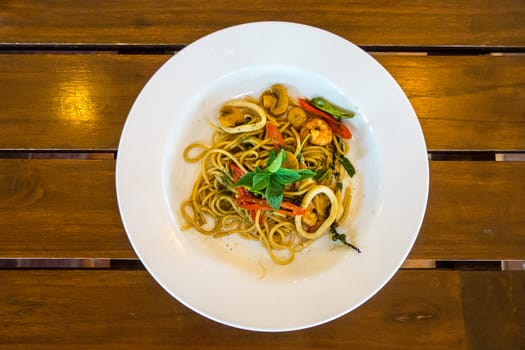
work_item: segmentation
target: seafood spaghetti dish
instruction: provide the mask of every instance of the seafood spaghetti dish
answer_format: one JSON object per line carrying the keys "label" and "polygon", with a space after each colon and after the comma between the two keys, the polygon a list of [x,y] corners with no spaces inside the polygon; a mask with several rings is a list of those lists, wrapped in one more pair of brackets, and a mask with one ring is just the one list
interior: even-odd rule
{"label": "seafood spaghetti dish", "polygon": [[359,252],[358,248],[348,240],[348,236],[338,231],[338,226],[347,218],[352,198],[351,188],[344,179],[353,177],[356,170],[346,156],[352,134],[343,121],[354,116],[353,112],[335,105],[323,97],[308,98],[295,98],[289,95],[288,89],[283,84],[275,84],[263,92],[258,99],[248,96],[244,98],[225,101],[217,111],[216,124],[212,124],[214,131],[209,144],[199,143],[188,144],[183,153],[184,161],[191,163],[200,163],[200,172],[193,186],[190,197],[181,204],[181,214],[186,222],[182,229],[194,228],[203,234],[218,238],[226,235],[237,234],[247,239],[259,241],[274,262],[282,265],[291,263],[297,253],[321,237],[326,236],[337,244],[348,246]]}

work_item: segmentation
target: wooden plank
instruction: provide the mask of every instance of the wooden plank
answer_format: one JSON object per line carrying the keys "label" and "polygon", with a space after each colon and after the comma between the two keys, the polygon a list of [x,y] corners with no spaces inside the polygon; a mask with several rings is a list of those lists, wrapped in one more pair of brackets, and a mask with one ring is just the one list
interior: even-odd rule
{"label": "wooden plank", "polygon": [[391,350],[400,349],[523,349],[525,326],[525,272],[488,272],[426,271],[400,271],[377,295],[353,312],[327,324],[304,330],[285,333],[262,333],[245,331],[225,326],[204,318],[180,304],[157,285],[145,271],[124,271],[106,270],[90,271],[24,270],[2,270],[0,277],[4,283],[0,291],[0,343],[3,349],[125,348],[132,347],[144,349],[268,349],[347,349],[351,348]]}
{"label": "wooden plank", "polygon": [[123,43],[142,44],[187,44],[207,34],[231,25],[255,21],[274,20],[298,22],[318,26],[338,34],[360,45],[441,45],[525,46],[525,29],[521,21],[525,16],[525,7],[522,0],[507,0],[488,3],[482,0],[457,2],[435,1],[430,4],[423,0],[388,1],[372,2],[334,0],[329,2],[305,0],[298,7],[296,2],[289,0],[269,4],[265,1],[253,1],[241,3],[232,0],[210,1],[155,1],[151,0],[91,1],[80,4],[74,0],[57,2],[28,0],[19,2],[5,1],[0,6],[1,19],[0,36],[1,43],[71,43],[92,44],[96,43],[113,44]]}
{"label": "wooden plank", "polygon": [[429,203],[423,225],[417,241],[409,257],[458,260],[466,259],[481,260],[516,259],[525,259],[525,209],[522,202],[525,197],[525,162],[431,162]]}
{"label": "wooden plank", "polygon": [[[14,55],[0,55],[0,149],[45,149],[116,150],[123,123],[136,97],[148,79],[170,56],[164,55],[115,55],[111,54],[83,55]],[[429,150],[525,150],[525,69],[525,56],[490,57],[486,56],[460,57],[435,57],[389,56],[375,56],[393,75],[409,97],[420,119]]]}
{"label": "wooden plank", "polygon": [[479,274],[466,272],[462,273],[461,294],[465,324],[465,331],[470,349],[525,349],[525,272],[521,271],[519,273],[502,276],[497,273],[483,273],[481,279]]}
{"label": "wooden plank", "polygon": [[[124,258],[135,257],[120,221],[114,189],[114,161],[54,160],[5,160],[0,160],[0,230],[2,237],[0,248],[0,257],[109,258]],[[485,260],[516,259],[525,260],[525,209],[522,204],[525,197],[525,162],[454,162],[430,162],[431,182],[428,209],[421,231],[409,259],[464,259]]]}
{"label": "wooden plank", "polygon": [[378,56],[376,57],[394,77],[406,93],[418,116],[424,133],[428,148],[434,150],[525,150],[525,68],[525,56],[501,57],[482,56],[474,57],[418,57]]}
{"label": "wooden plank", "polygon": [[0,257],[64,257],[120,257],[124,258],[135,257],[121,223],[116,200],[114,185],[114,160],[12,160],[0,159],[0,231],[2,235],[2,243],[0,247]]}
{"label": "wooden plank", "polygon": [[95,55],[6,55],[0,56],[0,131],[0,148],[21,149],[116,149],[124,121],[135,99],[146,82],[155,71],[170,56],[122,56],[111,54]]}

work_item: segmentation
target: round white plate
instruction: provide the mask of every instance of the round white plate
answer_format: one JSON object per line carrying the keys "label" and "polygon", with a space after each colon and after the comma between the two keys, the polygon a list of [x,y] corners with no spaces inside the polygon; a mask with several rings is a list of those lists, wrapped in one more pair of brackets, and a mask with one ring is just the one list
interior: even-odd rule
{"label": "round white plate", "polygon": [[[299,24],[279,22],[258,22],[231,27],[211,34],[189,45],[166,62],[147,83],[131,109],[120,140],[116,170],[116,183],[119,208],[127,234],[138,256],[156,281],[180,302],[208,318],[239,328],[264,331],[282,331],[306,328],[332,320],[353,310],[379,291],[400,267],[416,239],[426,208],[428,189],[428,165],[425,141],[415,113],[400,87],[384,68],[365,52],[345,39],[323,30]],[[208,238],[194,231],[181,231],[180,202],[189,196],[200,165],[183,163],[182,151],[189,142],[208,142],[212,131],[207,122],[215,120],[216,109],[225,100],[242,95],[256,95],[273,83],[284,83],[296,97],[324,96],[337,104],[355,109],[358,113],[348,124],[354,135],[349,156],[357,169],[357,175],[352,179],[353,201],[349,218],[341,227],[362,250],[361,255],[348,248],[335,248],[327,235],[298,255],[292,264],[281,267],[271,262],[266,251],[257,243],[234,237],[218,239]]]}

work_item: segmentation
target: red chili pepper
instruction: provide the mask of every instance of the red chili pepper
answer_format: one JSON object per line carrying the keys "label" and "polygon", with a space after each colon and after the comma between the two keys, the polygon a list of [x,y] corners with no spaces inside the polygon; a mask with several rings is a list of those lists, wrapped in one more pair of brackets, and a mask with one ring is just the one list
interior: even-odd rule
{"label": "red chili pepper", "polygon": [[292,203],[284,201],[282,201],[281,204],[281,208],[283,208],[288,210],[292,212],[294,214],[289,214],[292,216],[302,215],[305,213],[305,209]]}
{"label": "red chili pepper", "polygon": [[236,199],[236,204],[243,208],[247,209],[245,206],[254,205],[259,206],[259,209],[255,208],[256,209],[249,209],[250,210],[267,210],[271,208],[268,204],[266,200],[257,198],[250,194],[246,196],[240,197]]}
{"label": "red chili pepper", "polygon": [[340,121],[335,118],[331,115],[325,112],[320,110],[314,106],[309,103],[306,99],[299,99],[300,106],[306,111],[320,117],[327,122],[335,134],[345,139],[351,139],[352,135],[351,131]]}
{"label": "red chili pepper", "polygon": [[238,166],[235,163],[231,162],[229,166],[233,176],[233,180],[236,182],[237,181],[244,175],[244,171]]}
{"label": "red chili pepper", "polygon": [[[252,198],[257,199],[250,194],[246,188],[240,186],[236,188],[237,197],[236,202],[242,202]],[[239,166],[232,162],[230,165],[230,170],[231,170],[234,182],[238,181],[245,173]],[[256,216],[256,210],[249,210],[250,215],[255,222]],[[259,224],[263,225],[262,224],[262,217],[260,217]],[[243,206],[237,204],[241,207]]]}
{"label": "red chili pepper", "polygon": [[284,139],[280,131],[276,125],[272,123],[267,122],[266,125],[266,133],[267,137],[271,140],[274,145],[277,146],[285,147]]}
{"label": "red chili pepper", "polygon": [[250,211],[265,210],[269,210],[272,208],[268,205],[266,205],[254,203],[249,203],[236,201],[236,203],[239,207]]}
{"label": "red chili pepper", "polygon": [[330,126],[336,135],[337,135],[345,139],[350,139],[352,138],[352,134],[348,127],[345,126],[342,122],[335,120],[326,120],[326,121]]}
{"label": "red chili pepper", "polygon": [[[236,198],[236,204],[240,207],[247,210],[251,211],[264,210],[274,210],[267,202],[266,200],[262,199],[256,198],[250,195],[242,198]],[[280,214],[291,216],[303,215],[306,210],[292,203],[281,201],[281,209],[277,210]]]}
{"label": "red chili pepper", "polygon": [[[238,166],[235,163],[231,162],[230,165],[230,170],[231,170],[234,182],[238,181],[244,174],[244,171]],[[249,193],[247,189],[241,186],[240,186],[236,188],[236,190],[238,197],[244,197],[248,195],[249,195]]]}

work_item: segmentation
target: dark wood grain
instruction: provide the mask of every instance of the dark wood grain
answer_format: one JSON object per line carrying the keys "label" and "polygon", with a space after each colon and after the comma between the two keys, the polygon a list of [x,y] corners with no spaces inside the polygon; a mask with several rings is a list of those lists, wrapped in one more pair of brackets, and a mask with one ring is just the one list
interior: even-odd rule
{"label": "dark wood grain", "polygon": [[[120,221],[114,189],[114,161],[58,160],[0,160],[0,230],[2,234],[0,257],[53,257],[122,258],[135,257]],[[409,258],[414,259],[466,259],[483,260],[506,259],[525,259],[525,209],[522,204],[525,197],[525,162],[431,162],[431,181],[428,210],[419,236]]]}
{"label": "dark wood grain", "polygon": [[[87,55],[0,55],[0,149],[49,149],[116,150],[124,121],[136,97],[149,78],[170,56],[164,55],[119,55],[107,54]],[[525,56],[490,57],[486,56],[460,57],[436,57],[386,56],[375,56],[393,75],[407,94],[419,117],[430,150],[525,150]]]}
{"label": "dark wood grain", "polygon": [[525,7],[522,0],[511,0],[486,2],[481,0],[453,2],[443,0],[430,3],[422,0],[388,1],[336,1],[324,2],[308,0],[302,1],[299,7],[295,1],[281,1],[270,4],[266,1],[256,1],[242,2],[229,0],[213,1],[156,1],[150,0],[92,1],[80,3],[74,0],[62,1],[45,1],[27,0],[23,1],[3,1],[0,6],[0,43],[93,43],[172,44],[187,44],[207,34],[225,27],[246,22],[272,20],[300,22],[324,28],[342,36],[360,45],[411,45],[422,46],[464,45],[525,46],[525,29],[521,21],[525,16]]}
{"label": "dark wood grain", "polygon": [[470,349],[520,349],[525,348],[525,285],[524,272],[504,275],[487,273],[481,278],[475,273],[464,272],[462,276],[461,290],[463,309],[463,315],[465,322],[465,332],[467,336]]}
{"label": "dark wood grain", "polygon": [[374,297],[352,313],[330,323],[310,329],[286,333],[258,333],[231,328],[206,319],[178,303],[157,285],[145,271],[13,271],[5,270],[0,272],[3,286],[0,290],[0,343],[3,349],[125,348],[156,349],[268,349],[347,349],[351,348],[391,350],[402,349],[493,349],[497,348],[518,349],[524,346],[525,318],[525,273],[430,271],[401,271]]}
{"label": "dark wood grain", "polygon": [[2,240],[0,247],[0,256],[17,258],[30,257],[90,257],[94,258],[115,257],[127,258],[135,256],[129,244],[121,223],[117,207],[114,185],[114,161],[78,160],[0,160],[0,229]]}
{"label": "dark wood grain", "polygon": [[525,208],[522,201],[525,196],[525,162],[466,162],[431,162],[430,190],[427,211],[420,234],[410,255],[411,258],[456,259],[492,260],[503,259],[525,259]]}

